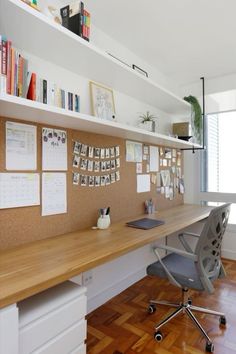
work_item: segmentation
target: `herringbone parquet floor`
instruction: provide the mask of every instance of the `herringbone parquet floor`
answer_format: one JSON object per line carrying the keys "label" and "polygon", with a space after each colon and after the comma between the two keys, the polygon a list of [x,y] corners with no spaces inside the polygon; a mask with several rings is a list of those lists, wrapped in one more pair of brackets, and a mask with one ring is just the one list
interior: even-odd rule
{"label": "herringbone parquet floor", "polygon": [[[154,327],[157,322],[167,314],[168,308],[160,307],[155,313],[151,315],[147,313],[148,299],[153,298],[175,302],[180,298],[180,290],[168,283],[168,281],[150,277],[146,277],[130,287],[93,312],[88,315],[88,329],[87,350],[88,354],[133,354],[137,353],[148,354],[200,354],[205,353],[205,341],[186,315],[179,316],[163,327],[162,332],[165,336],[162,342],[158,343],[153,339]],[[218,318],[213,316],[197,314],[197,317],[213,341],[215,346],[214,354],[231,354],[236,353],[236,262],[225,260],[224,264],[227,271],[227,277],[216,282],[215,285],[216,290],[212,296],[205,293],[191,292],[191,297],[195,305],[206,307],[219,311],[225,312],[227,319],[227,325],[225,329],[220,328]]]}

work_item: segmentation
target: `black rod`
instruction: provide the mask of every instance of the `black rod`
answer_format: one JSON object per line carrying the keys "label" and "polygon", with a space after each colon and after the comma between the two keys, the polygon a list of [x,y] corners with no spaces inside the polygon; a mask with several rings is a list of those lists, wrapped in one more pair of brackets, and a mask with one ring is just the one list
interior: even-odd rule
{"label": "black rod", "polygon": [[202,112],[202,128],[203,134],[202,143],[202,147],[198,148],[194,147],[194,144],[192,148],[184,148],[180,150],[183,151],[193,151],[191,152],[195,153],[195,150],[205,150],[205,79],[206,78],[202,77],[199,79],[202,80],[202,103],[203,107]]}

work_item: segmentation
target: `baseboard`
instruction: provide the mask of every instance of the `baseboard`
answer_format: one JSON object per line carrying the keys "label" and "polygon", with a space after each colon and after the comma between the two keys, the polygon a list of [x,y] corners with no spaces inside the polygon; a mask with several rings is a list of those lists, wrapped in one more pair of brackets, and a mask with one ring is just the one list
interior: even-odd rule
{"label": "baseboard", "polygon": [[236,253],[235,251],[227,250],[229,249],[225,249],[221,251],[223,252],[221,253],[223,258],[234,260],[236,260]]}
{"label": "baseboard", "polygon": [[99,293],[92,297],[88,298],[88,306],[87,313],[89,313],[97,308],[109,300],[113,297],[117,295],[130,286],[141,279],[146,275],[146,267],[144,267],[137,272],[130,274],[126,277],[120,280],[116,283],[105,289],[100,293]]}

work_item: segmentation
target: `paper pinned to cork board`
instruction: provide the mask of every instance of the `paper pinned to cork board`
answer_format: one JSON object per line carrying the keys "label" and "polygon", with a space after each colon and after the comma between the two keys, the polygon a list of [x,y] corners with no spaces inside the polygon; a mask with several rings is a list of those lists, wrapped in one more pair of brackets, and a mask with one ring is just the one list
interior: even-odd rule
{"label": "paper pinned to cork board", "polygon": [[66,173],[60,173],[56,172],[54,173],[50,172],[48,173],[43,173],[42,176],[42,216],[60,214],[67,212],[67,192]]}
{"label": "paper pinned to cork board", "polygon": [[37,170],[37,128],[36,126],[20,123],[10,122],[6,122],[6,169],[15,171],[17,170],[21,171],[32,170]]}
{"label": "paper pinned to cork board", "polygon": [[137,175],[137,193],[148,192],[150,192],[150,175],[148,174],[139,174],[141,175]]}
{"label": "paper pinned to cork board", "polygon": [[159,170],[159,148],[155,146],[150,146],[150,172],[158,172]]}
{"label": "paper pinned to cork board", "polygon": [[40,177],[38,173],[0,173],[0,209],[22,207],[31,206],[35,206],[40,204]]}

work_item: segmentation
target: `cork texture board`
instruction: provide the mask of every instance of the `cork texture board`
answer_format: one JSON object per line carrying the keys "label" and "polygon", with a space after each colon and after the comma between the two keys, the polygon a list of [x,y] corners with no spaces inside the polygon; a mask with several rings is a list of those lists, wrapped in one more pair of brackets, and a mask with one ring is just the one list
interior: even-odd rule
{"label": "cork texture board", "polygon": [[[126,217],[134,217],[144,213],[144,202],[146,199],[153,198],[158,210],[175,206],[183,203],[183,195],[176,193],[174,200],[165,199],[164,195],[157,194],[155,185],[151,183],[151,191],[146,193],[136,193],[136,163],[132,162],[126,162],[125,155],[125,145],[126,141],[123,139],[74,130],[64,129],[67,131],[68,143],[68,160],[67,183],[67,213],[58,215],[46,216],[41,217],[41,206],[37,206],[5,209],[0,209],[0,250],[16,246],[22,244],[59,235],[77,230],[91,227],[96,225],[99,209],[110,206],[111,214],[111,222],[116,222]],[[84,187],[72,184],[72,171],[80,172],[72,166],[73,156],[73,144],[76,139],[85,144],[97,147],[112,147],[118,145],[120,148],[120,172],[121,180],[107,186],[93,187]],[[0,172],[15,172],[5,170],[5,121],[14,121],[14,119],[0,118]],[[37,172],[42,173],[42,157],[41,153],[42,149],[42,128],[46,126],[32,123],[37,126]],[[143,174],[146,170],[146,161],[143,161]],[[21,123],[32,124],[21,119]]]}

